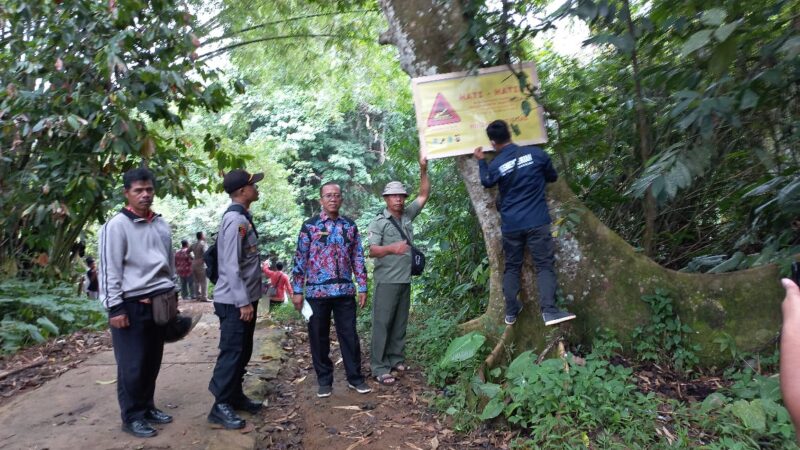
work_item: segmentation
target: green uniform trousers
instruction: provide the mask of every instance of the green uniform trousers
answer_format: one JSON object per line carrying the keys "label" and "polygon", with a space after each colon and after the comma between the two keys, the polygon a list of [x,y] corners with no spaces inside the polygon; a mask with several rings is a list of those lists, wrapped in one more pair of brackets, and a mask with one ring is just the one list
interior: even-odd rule
{"label": "green uniform trousers", "polygon": [[404,351],[407,325],[410,306],[410,283],[377,283],[374,290],[373,299],[371,355],[370,360],[372,377],[377,377],[389,373],[391,368],[404,361]]}

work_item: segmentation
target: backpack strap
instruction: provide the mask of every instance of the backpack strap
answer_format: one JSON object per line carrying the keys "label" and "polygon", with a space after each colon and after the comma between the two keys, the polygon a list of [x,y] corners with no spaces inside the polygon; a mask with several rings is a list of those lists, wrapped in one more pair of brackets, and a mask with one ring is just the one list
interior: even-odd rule
{"label": "backpack strap", "polygon": [[402,238],[407,241],[409,245],[414,245],[411,241],[406,235],[399,224],[396,221],[392,215],[388,220],[393,224],[400,233]]}
{"label": "backpack strap", "polygon": [[252,215],[242,206],[238,204],[231,204],[228,208],[225,213],[230,212],[237,212],[245,216],[252,228],[257,238],[258,238],[258,233],[254,224],[252,220]]}

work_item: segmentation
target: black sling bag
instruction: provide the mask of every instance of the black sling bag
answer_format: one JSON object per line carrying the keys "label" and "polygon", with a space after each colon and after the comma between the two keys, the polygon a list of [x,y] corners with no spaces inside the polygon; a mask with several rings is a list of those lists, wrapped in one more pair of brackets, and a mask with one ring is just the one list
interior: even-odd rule
{"label": "black sling bag", "polygon": [[421,275],[425,267],[425,255],[420,250],[415,247],[405,234],[400,226],[392,216],[389,220],[397,229],[403,239],[407,241],[411,249],[411,255],[412,259],[411,266],[411,275],[416,276]]}

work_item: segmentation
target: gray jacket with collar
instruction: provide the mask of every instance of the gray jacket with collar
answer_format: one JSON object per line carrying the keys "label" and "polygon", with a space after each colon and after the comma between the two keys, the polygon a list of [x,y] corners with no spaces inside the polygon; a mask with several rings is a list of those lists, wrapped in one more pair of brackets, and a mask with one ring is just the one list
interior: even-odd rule
{"label": "gray jacket with collar", "polygon": [[214,288],[214,302],[233,305],[240,308],[259,300],[261,293],[261,281],[262,277],[256,232],[246,216],[236,211],[228,211],[223,215],[216,241],[218,256],[218,280]]}
{"label": "gray jacket with collar", "polygon": [[99,232],[99,258],[98,277],[101,301],[111,317],[124,313],[122,306],[123,301],[144,298],[154,295],[177,290],[170,225],[159,215],[148,221],[124,208],[104,224]]}

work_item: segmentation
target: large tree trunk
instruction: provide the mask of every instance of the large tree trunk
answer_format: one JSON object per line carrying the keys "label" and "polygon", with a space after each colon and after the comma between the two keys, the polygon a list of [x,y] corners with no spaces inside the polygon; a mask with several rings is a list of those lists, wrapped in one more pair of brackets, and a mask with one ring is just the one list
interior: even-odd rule
{"label": "large tree trunk", "polygon": [[[696,332],[690,338],[702,347],[699,353],[701,364],[708,366],[725,362],[731,355],[719,351],[714,339],[727,334],[734,338],[739,351],[760,350],[774,341],[780,328],[780,301],[783,295],[778,280],[778,268],[771,266],[720,275],[688,274],[665,269],[639,253],[603,224],[578,200],[565,182],[561,179],[547,190],[553,223],[560,223],[557,241],[557,270],[560,288],[579,319],[562,326],[574,342],[589,342],[599,328],[610,328],[625,343],[633,329],[649,320],[649,310],[640,297],[662,287],[669,291],[680,319]],[[381,37],[381,43],[390,43],[398,47],[401,66],[412,77],[462,70],[477,57],[464,38],[469,20],[460,2],[433,0],[379,0],[390,27]],[[476,162],[470,157],[458,157],[458,169],[463,178],[483,231],[490,267],[489,305],[484,315],[464,325],[464,329],[479,329],[491,336],[497,336],[501,328],[504,306],[502,291],[502,275],[504,264],[499,215],[494,206],[494,190],[486,190],[480,184]],[[520,295],[525,307],[510,336],[517,350],[531,349],[539,353],[545,347],[547,334],[540,317],[535,279],[528,259],[523,272],[523,289]],[[580,221],[567,221],[569,214],[580,216]]]}

